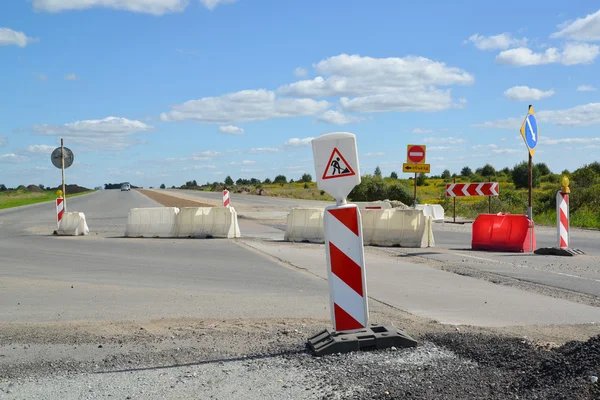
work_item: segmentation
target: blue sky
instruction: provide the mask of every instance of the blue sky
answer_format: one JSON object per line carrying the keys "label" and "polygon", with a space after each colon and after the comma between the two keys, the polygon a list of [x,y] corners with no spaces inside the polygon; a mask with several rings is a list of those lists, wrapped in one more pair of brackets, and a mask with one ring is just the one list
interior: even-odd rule
{"label": "blue sky", "polygon": [[436,175],[446,168],[457,173],[465,165],[475,168],[489,162],[499,169],[526,160],[528,152],[518,133],[529,103],[534,105],[540,128],[540,140],[534,161],[547,163],[555,173],[600,159],[600,83],[597,59],[600,54],[600,11],[597,1],[538,1],[520,2],[430,1],[425,8],[417,2],[333,0],[13,0],[0,3],[0,183],[58,185],[61,172],[50,164],[50,153],[62,137],[75,154],[76,163],[67,170],[67,182],[93,187],[104,183],[128,181],[140,186],[179,185],[192,178],[200,182],[222,181],[226,176],[264,179],[281,173],[296,180],[304,171],[314,175],[310,138],[339,130],[357,134],[361,173],[371,173],[378,164],[385,175],[402,169],[407,144],[427,144],[427,159]]}

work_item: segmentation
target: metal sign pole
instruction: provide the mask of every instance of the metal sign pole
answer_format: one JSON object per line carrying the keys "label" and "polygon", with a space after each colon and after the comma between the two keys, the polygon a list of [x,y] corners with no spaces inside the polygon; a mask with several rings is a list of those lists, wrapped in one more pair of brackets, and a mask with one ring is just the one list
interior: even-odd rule
{"label": "metal sign pole", "polygon": [[533,253],[533,226],[532,203],[532,183],[533,185],[532,176],[532,167],[533,169],[532,160],[532,156],[529,151],[528,173],[529,191],[528,208],[527,213],[528,211],[528,217],[530,221],[530,249]]}
{"label": "metal sign pole", "polygon": [[61,160],[62,168],[61,166],[62,174],[62,188],[63,196],[64,208],[66,212],[66,198],[65,177],[65,162],[64,145],[64,141],[62,137],[61,139]]}
{"label": "metal sign pole", "polygon": [[413,203],[415,210],[416,208],[417,202],[416,204],[417,198],[417,174],[415,171],[414,182],[414,194]]}
{"label": "metal sign pole", "polygon": [[[456,196],[454,196],[453,199],[453,222],[456,223]],[[456,183],[456,177],[454,177],[453,182],[455,185]]]}

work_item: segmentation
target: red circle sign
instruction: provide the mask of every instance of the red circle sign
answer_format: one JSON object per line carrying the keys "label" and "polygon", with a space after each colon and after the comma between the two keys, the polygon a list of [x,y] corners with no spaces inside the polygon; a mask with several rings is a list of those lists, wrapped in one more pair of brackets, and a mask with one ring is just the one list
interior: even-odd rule
{"label": "red circle sign", "polygon": [[408,149],[407,158],[409,162],[416,163],[421,163],[425,158],[425,149],[421,146],[417,145],[413,146]]}

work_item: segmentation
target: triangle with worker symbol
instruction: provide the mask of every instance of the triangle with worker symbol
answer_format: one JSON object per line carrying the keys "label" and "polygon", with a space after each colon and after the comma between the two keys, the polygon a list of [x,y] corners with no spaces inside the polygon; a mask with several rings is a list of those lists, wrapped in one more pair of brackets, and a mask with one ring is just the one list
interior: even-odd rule
{"label": "triangle with worker symbol", "polygon": [[355,175],[354,171],[350,165],[336,147],[334,148],[327,164],[325,170],[323,174],[322,179],[330,179],[351,176]]}

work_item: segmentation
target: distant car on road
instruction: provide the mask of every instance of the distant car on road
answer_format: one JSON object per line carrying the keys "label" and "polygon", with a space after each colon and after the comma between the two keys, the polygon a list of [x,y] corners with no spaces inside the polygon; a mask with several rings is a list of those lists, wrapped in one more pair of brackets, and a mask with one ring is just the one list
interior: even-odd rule
{"label": "distant car on road", "polygon": [[130,191],[131,187],[129,183],[125,183],[121,185],[121,191]]}

